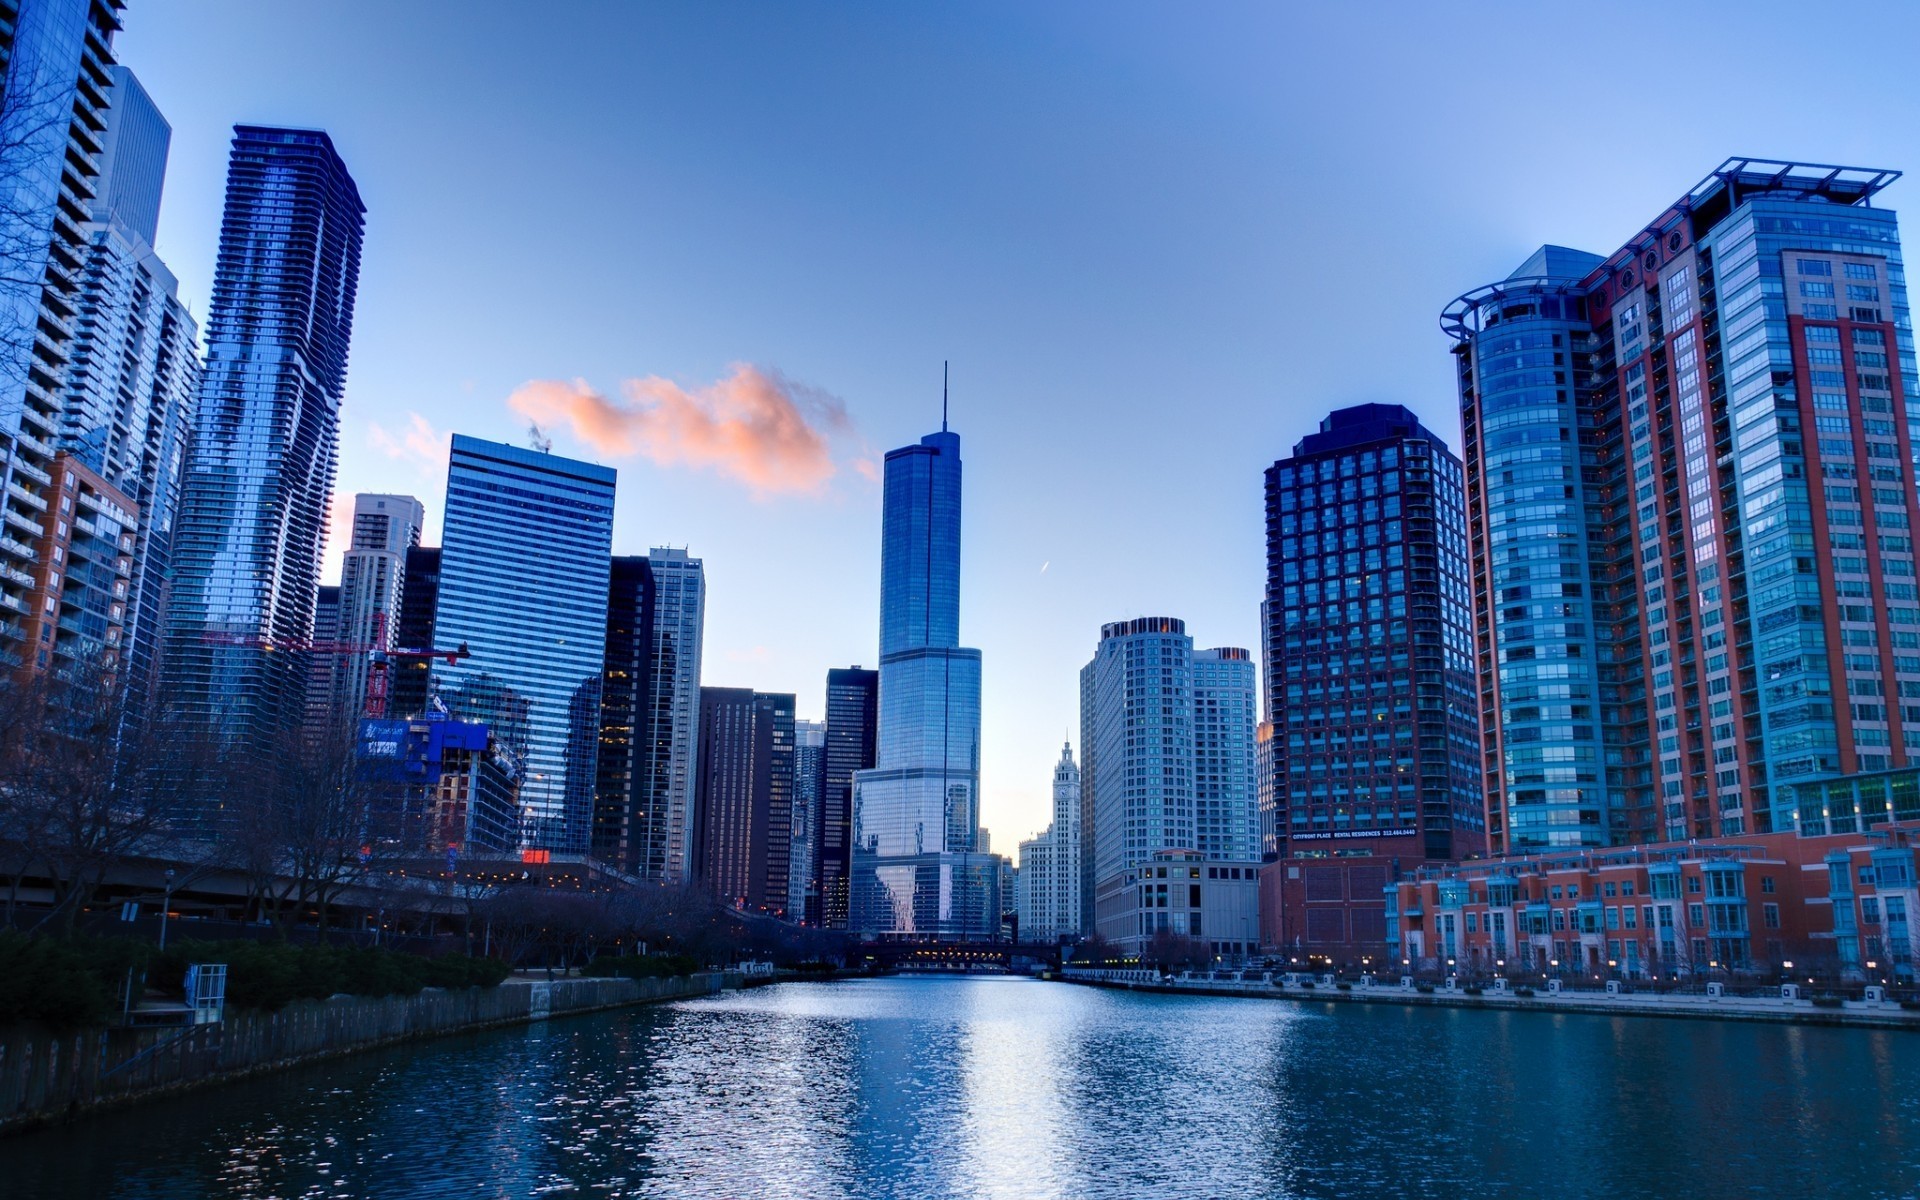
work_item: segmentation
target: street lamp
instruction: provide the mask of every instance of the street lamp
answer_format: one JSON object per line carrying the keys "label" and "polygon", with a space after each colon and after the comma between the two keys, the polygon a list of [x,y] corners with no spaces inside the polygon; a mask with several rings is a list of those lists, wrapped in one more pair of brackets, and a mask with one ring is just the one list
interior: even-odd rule
{"label": "street lamp", "polygon": [[164,951],[166,945],[171,892],[174,884],[176,872],[170,867],[164,871],[165,891],[158,943],[160,950]]}

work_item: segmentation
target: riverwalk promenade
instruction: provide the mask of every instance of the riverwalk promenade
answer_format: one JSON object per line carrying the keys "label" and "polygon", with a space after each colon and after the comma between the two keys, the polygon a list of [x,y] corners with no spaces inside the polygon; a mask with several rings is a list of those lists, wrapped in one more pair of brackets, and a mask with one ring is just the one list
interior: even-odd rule
{"label": "riverwalk promenade", "polygon": [[1202,971],[1168,977],[1150,969],[1069,967],[1052,977],[1067,983],[1166,994],[1232,996],[1314,1002],[1413,1005],[1541,1012],[1647,1016],[1920,1030],[1920,1011],[1907,1009],[1879,988],[1866,988],[1864,1000],[1816,997],[1794,984],[1775,987],[1770,994],[1734,994],[1718,984],[1705,984],[1697,991],[1653,992],[1617,982],[1613,988],[1559,988],[1509,989],[1502,980],[1470,985],[1462,981],[1340,980],[1328,975],[1259,971]]}

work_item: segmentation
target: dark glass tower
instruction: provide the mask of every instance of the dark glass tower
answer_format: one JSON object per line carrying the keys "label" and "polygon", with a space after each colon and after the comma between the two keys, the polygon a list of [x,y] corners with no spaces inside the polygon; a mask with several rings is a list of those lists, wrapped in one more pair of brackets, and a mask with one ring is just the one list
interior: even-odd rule
{"label": "dark glass tower", "polygon": [[986,936],[998,928],[997,859],[977,852],[981,654],[958,645],[961,502],[960,439],[944,429],[886,455],[883,502],[879,716],[875,767],[857,774],[854,784],[852,929],[871,936],[952,937]]}
{"label": "dark glass tower", "polygon": [[[394,638],[395,645],[403,649],[433,649],[435,636],[434,612],[438,597],[441,553],[439,547],[415,547],[407,549],[399,615]],[[424,713],[428,706],[429,659],[409,657],[397,660],[392,667],[390,715],[404,719]]]}
{"label": "dark glass tower", "polygon": [[168,698],[227,738],[262,746],[275,744],[301,723],[328,504],[336,467],[338,413],[346,376],[364,213],[354,182],[324,131],[237,126],[233,140],[218,262],[207,326],[206,361],[175,546],[165,671]]}
{"label": "dark glass tower", "polygon": [[1484,849],[1483,814],[1477,782],[1479,738],[1472,682],[1468,561],[1461,465],[1440,439],[1401,405],[1369,404],[1335,411],[1265,473],[1268,577],[1264,606],[1272,797],[1271,843],[1262,853],[1289,860],[1389,856],[1403,865],[1464,857]]}
{"label": "dark glass tower", "polygon": [[701,883],[724,902],[745,911],[781,916],[787,915],[793,790],[795,699],[791,694],[770,694],[735,688],[702,688],[697,764],[698,790],[695,858]]}
{"label": "dark glass tower", "polygon": [[612,559],[606,622],[606,642],[600,718],[600,740],[592,840],[593,855],[625,870],[637,872],[645,862],[641,844],[647,823],[649,719],[655,616],[655,579],[646,556],[621,556]]}
{"label": "dark glass tower", "polygon": [[816,856],[821,923],[833,928],[846,928],[849,915],[849,857],[853,812],[853,782],[855,774],[875,766],[879,672],[855,667],[828,671],[826,690],[826,740],[823,755],[819,841]]}

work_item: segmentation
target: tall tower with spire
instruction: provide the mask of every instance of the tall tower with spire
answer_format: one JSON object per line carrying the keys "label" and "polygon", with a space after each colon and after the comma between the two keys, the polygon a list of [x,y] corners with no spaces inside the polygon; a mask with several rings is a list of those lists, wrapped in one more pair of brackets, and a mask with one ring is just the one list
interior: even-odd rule
{"label": "tall tower with spire", "polygon": [[946,426],[944,386],[942,430],[887,454],[884,470],[878,719],[875,767],[854,775],[851,929],[870,936],[983,937],[999,928],[998,859],[979,850],[980,651],[959,646],[961,491],[960,438]]}

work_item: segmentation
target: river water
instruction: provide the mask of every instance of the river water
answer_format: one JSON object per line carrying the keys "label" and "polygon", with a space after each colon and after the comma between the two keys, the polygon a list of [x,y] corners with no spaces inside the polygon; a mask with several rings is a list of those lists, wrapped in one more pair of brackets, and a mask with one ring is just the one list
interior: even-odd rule
{"label": "river water", "polygon": [[1007,978],[909,978],[786,984],[665,1006],[584,1016],[376,1052],[140,1106],[0,1142],[0,1198],[27,1200],[236,1197],[843,1197],[856,1198],[1237,1197],[1903,1197],[1920,1190],[1920,1034],[1753,1024],[1134,994]]}

